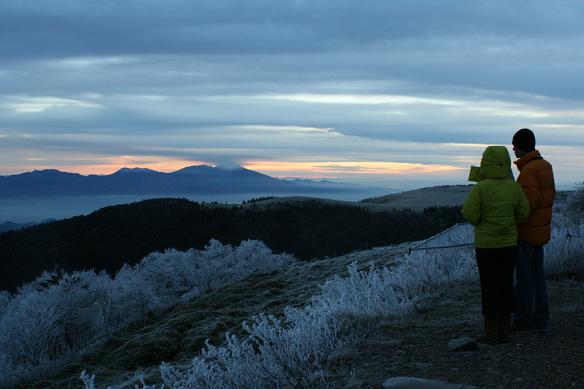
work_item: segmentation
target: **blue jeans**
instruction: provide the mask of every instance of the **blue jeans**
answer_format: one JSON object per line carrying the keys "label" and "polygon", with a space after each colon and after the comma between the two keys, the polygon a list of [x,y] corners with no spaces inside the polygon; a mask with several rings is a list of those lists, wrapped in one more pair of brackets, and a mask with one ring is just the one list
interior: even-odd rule
{"label": "blue jeans", "polygon": [[518,243],[518,257],[516,271],[516,281],[515,288],[517,309],[514,318],[514,324],[520,327],[533,328],[540,330],[546,330],[549,322],[549,311],[547,289],[543,261],[543,247],[534,246],[526,242],[520,240]]}

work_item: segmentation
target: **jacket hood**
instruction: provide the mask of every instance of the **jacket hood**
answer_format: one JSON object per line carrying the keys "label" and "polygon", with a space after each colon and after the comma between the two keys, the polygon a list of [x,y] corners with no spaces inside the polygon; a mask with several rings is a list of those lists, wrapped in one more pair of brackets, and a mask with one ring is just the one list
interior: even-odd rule
{"label": "jacket hood", "polygon": [[509,153],[505,146],[488,146],[484,151],[481,162],[479,175],[480,179],[513,179],[511,167],[511,161]]}
{"label": "jacket hood", "polygon": [[478,182],[488,178],[507,178],[513,180],[513,172],[511,169],[511,159],[505,146],[488,146],[484,152],[481,162],[481,167],[471,166],[468,179],[470,181]]}

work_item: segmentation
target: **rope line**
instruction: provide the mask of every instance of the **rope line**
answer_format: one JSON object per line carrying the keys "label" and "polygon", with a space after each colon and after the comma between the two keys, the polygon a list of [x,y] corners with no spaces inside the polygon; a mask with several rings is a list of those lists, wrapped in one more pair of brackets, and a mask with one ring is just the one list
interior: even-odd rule
{"label": "rope line", "polygon": [[448,246],[438,246],[434,247],[418,248],[417,247],[411,248],[409,250],[409,255],[411,255],[411,252],[414,251],[430,250],[435,249],[441,249],[452,248],[461,247],[472,246],[475,244],[473,243],[465,243],[463,244],[459,244]]}
{"label": "rope line", "polygon": [[425,247],[420,247],[448,233],[452,230],[460,226],[468,225],[468,223],[457,223],[449,228],[427,239],[413,247],[409,249],[409,255],[411,255],[412,251],[416,251],[436,249],[441,249],[457,247],[461,247],[474,245],[474,243],[468,243],[445,246]]}
{"label": "rope line", "polygon": [[[413,247],[409,248],[408,256],[414,251],[418,251],[439,249],[443,249],[461,247],[473,246],[475,243],[466,243],[444,246],[424,247],[420,247],[437,238],[449,232],[455,228],[464,225],[468,225],[468,223],[458,223],[442,232],[431,237],[427,239]],[[568,233],[565,238],[567,239],[582,238],[581,236],[572,235]]]}

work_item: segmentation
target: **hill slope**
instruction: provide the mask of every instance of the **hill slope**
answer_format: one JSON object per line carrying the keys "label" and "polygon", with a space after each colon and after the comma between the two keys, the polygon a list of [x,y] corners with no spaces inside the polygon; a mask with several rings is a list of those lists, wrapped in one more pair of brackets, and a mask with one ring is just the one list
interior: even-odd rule
{"label": "hill slope", "polygon": [[362,203],[377,204],[381,204],[401,209],[407,209],[419,210],[433,206],[462,206],[464,200],[472,188],[472,185],[447,185],[443,186],[427,187],[410,191],[407,191],[374,198],[369,198],[361,200]]}
{"label": "hill slope", "polygon": [[[379,387],[386,377],[415,376],[489,388],[502,387],[528,388],[539,387],[579,387],[584,385],[581,368],[584,345],[580,340],[584,321],[584,277],[581,272],[550,279],[548,285],[551,303],[551,336],[545,337],[532,333],[515,335],[512,343],[498,346],[481,346],[477,351],[458,353],[451,352],[447,346],[450,340],[460,336],[476,337],[481,332],[480,294],[478,282],[457,283],[456,287],[443,289],[418,302],[414,311],[404,315],[367,318],[366,331],[367,335],[337,355],[333,355],[325,373],[326,382],[337,387]],[[355,260],[362,270],[370,264],[391,265],[396,257],[408,251],[409,243],[394,247],[382,247],[309,263],[297,263],[285,270],[270,274],[254,275],[241,282],[201,297],[172,309],[162,317],[137,324],[116,335],[107,345],[85,356],[51,377],[31,383],[21,384],[21,388],[73,388],[79,386],[79,372],[85,369],[98,377],[97,385],[113,384],[117,387],[132,387],[135,382],[134,371],[141,367],[149,384],[160,382],[158,364],[163,361],[186,367],[191,357],[198,354],[208,337],[213,345],[222,343],[226,332],[241,334],[240,322],[260,312],[279,316],[286,305],[299,306],[306,304],[324,280],[337,273],[343,274],[347,265]]]}
{"label": "hill slope", "polygon": [[309,263],[299,262],[282,271],[266,274],[255,274],[238,283],[199,297],[192,301],[175,307],[161,317],[138,323],[115,335],[108,344],[76,361],[49,378],[21,385],[22,388],[75,388],[79,386],[79,373],[85,369],[97,375],[98,385],[115,383],[123,387],[130,384],[136,370],[141,367],[147,374],[149,382],[160,381],[158,365],[162,362],[186,363],[204,347],[206,338],[215,344],[223,343],[226,332],[242,334],[241,322],[261,313],[279,315],[285,306],[301,306],[307,303],[313,295],[317,293],[321,284],[335,274],[345,274],[347,265],[354,261],[363,269],[371,264],[390,265],[394,257],[406,253],[409,244],[399,246],[378,248],[353,253],[336,258],[317,260]]}

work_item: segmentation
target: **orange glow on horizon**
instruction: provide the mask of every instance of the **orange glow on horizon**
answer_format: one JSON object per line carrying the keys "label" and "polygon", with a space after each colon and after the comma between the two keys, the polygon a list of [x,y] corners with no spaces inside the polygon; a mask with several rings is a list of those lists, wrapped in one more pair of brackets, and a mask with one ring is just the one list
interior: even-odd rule
{"label": "orange glow on horizon", "polygon": [[[376,175],[391,175],[398,176],[428,174],[437,174],[455,172],[466,169],[450,165],[393,162],[359,161],[335,161],[299,162],[252,160],[242,163],[242,167],[276,177],[337,178]],[[72,160],[70,164],[47,164],[48,160],[41,158],[27,158],[32,162],[36,162],[29,170],[54,169],[86,175],[93,174],[111,174],[122,168],[146,168],[162,172],[173,172],[188,166],[205,164],[213,166],[216,164],[205,161],[149,156],[120,156],[118,157],[82,157]]]}
{"label": "orange glow on horizon", "polygon": [[337,162],[289,162],[267,161],[247,161],[243,166],[248,169],[278,176],[286,176],[292,174],[309,176],[322,175],[334,176],[343,175],[400,175],[423,174],[434,174],[464,170],[464,168],[448,165],[426,164],[394,162],[353,161]]}

